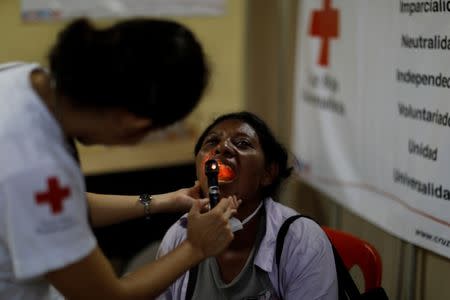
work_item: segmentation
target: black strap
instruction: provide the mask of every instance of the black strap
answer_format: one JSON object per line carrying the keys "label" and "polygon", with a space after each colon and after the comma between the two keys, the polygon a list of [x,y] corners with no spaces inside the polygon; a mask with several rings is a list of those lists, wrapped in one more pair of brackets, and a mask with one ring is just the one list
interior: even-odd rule
{"label": "black strap", "polygon": [[387,295],[385,291],[382,287],[377,287],[379,288],[374,288],[362,294],[360,299],[363,300],[389,300]]}
{"label": "black strap", "polygon": [[343,299],[374,300],[389,300],[387,295],[382,287],[375,288],[370,290],[363,293],[360,293],[358,288],[353,280],[342,259],[337,250],[331,242],[333,251],[337,273],[339,294],[339,299]]}
{"label": "black strap", "polygon": [[280,264],[281,256],[284,244],[284,241],[287,234],[289,228],[292,223],[299,218],[303,216],[301,215],[294,215],[285,220],[279,229],[276,241],[276,250],[275,255],[278,272],[278,292],[280,300],[282,300],[282,294],[281,284],[280,277],[281,279],[280,272],[280,267],[279,269]]}
{"label": "black strap", "polygon": [[287,232],[291,224],[297,219],[304,216],[300,215],[294,215],[285,220],[284,222],[280,228],[277,236],[276,245],[276,260],[277,266],[279,266],[285,238],[287,234]]}
{"label": "black strap", "polygon": [[197,279],[198,267],[198,265],[189,270],[189,276],[186,293],[185,298],[185,300],[191,300],[194,292]]}
{"label": "black strap", "polygon": [[337,275],[338,284],[339,300],[354,299],[359,299],[361,294],[360,293],[348,270],[343,262],[341,257],[332,243],[331,244],[334,256],[335,263]]}

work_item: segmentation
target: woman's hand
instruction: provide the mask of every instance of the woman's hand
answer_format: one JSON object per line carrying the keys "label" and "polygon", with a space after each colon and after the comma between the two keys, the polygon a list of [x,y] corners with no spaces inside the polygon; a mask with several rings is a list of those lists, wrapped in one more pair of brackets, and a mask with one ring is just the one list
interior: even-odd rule
{"label": "woman's hand", "polygon": [[229,219],[235,214],[240,203],[234,195],[221,200],[214,209],[206,213],[201,213],[202,206],[204,206],[205,201],[195,201],[189,213],[188,218],[187,242],[190,242],[193,248],[197,249],[204,258],[217,255],[223,251],[227,247],[234,237],[229,224]]}

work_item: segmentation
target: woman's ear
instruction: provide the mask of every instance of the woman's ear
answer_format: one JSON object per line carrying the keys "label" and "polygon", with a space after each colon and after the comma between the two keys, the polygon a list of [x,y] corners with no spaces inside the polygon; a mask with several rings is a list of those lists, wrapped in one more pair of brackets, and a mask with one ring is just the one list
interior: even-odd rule
{"label": "woman's ear", "polygon": [[271,162],[266,168],[263,177],[261,181],[261,185],[264,187],[268,186],[273,183],[274,179],[278,176],[279,172],[279,165],[274,162]]}

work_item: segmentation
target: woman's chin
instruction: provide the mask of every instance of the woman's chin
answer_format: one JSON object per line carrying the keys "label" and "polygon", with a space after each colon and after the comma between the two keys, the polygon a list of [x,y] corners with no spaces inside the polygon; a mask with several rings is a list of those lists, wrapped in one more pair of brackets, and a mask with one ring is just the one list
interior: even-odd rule
{"label": "woman's chin", "polygon": [[236,195],[237,191],[236,187],[233,184],[234,181],[219,181],[219,187],[221,195],[221,197],[225,197],[233,195]]}

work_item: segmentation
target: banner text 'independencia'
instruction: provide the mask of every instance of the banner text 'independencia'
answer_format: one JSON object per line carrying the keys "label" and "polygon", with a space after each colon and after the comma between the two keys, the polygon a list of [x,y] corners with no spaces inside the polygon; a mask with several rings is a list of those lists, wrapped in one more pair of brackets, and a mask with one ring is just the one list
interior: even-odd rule
{"label": "banner text 'independencia'", "polygon": [[423,86],[429,86],[433,87],[446,88],[450,89],[450,77],[446,76],[441,73],[437,74],[433,74],[415,73],[409,70],[405,71],[401,71],[397,69],[396,72],[396,78],[399,83],[411,84],[416,87]]}

